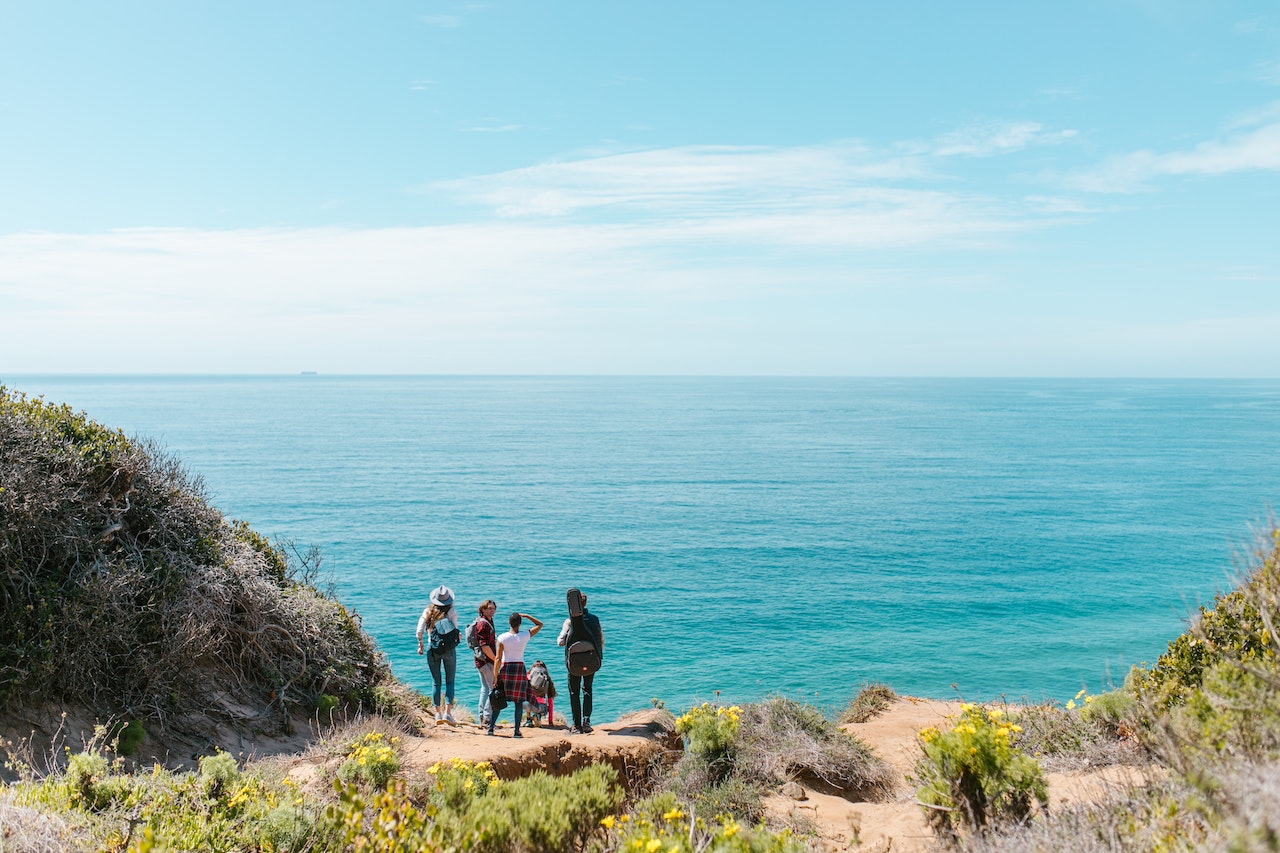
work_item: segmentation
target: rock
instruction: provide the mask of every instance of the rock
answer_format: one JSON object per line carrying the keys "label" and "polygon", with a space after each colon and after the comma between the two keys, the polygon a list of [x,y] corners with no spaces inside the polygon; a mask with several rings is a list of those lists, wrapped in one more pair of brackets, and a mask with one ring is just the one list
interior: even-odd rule
{"label": "rock", "polygon": [[781,788],[781,793],[786,796],[798,801],[802,801],[807,799],[807,795],[805,789],[798,783],[792,781],[784,784]]}

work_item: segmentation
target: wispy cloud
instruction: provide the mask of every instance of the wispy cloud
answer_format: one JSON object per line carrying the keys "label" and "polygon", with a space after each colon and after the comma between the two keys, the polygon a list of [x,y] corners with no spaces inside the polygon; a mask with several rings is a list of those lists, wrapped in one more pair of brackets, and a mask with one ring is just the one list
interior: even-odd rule
{"label": "wispy cloud", "polygon": [[[849,141],[805,147],[697,146],[644,150],[582,152],[572,159],[420,187],[424,193],[448,196],[471,209],[465,223],[407,228],[324,228],[231,230],[140,229],[94,234],[0,234],[0,304],[21,306],[23,332],[0,337],[0,366],[25,353],[44,369],[70,369],[88,356],[67,356],[66,368],[37,358],[51,329],[99,349],[103,329],[146,326],[145,344],[113,344],[98,369],[138,369],[163,350],[165,370],[272,369],[287,351],[311,369],[451,371],[583,369],[580,353],[592,353],[592,369],[619,371],[797,371],[866,369],[849,360],[828,364],[789,314],[798,303],[846,307],[864,291],[901,304],[895,311],[911,315],[919,288],[981,288],[983,276],[952,261],[1013,243],[1021,233],[1080,217],[1068,199],[975,193],[937,169],[960,160]],[[886,346],[899,346],[910,361],[920,350],[868,320],[859,336],[867,356],[878,360]],[[1005,141],[975,134],[965,143],[1000,155],[1034,143],[1040,130],[1026,130]],[[849,327],[832,316],[825,352],[848,353]],[[755,342],[763,328],[774,332],[768,353]]]}
{"label": "wispy cloud", "polygon": [[1254,67],[1254,77],[1257,81],[1270,85],[1280,85],[1280,60],[1270,60],[1257,63]]}
{"label": "wispy cloud", "polygon": [[1232,31],[1237,34],[1246,35],[1267,34],[1276,32],[1280,27],[1275,18],[1261,17],[1239,20],[1232,27]]}
{"label": "wispy cloud", "polygon": [[490,133],[502,133],[518,131],[525,128],[518,123],[508,122],[495,118],[485,118],[462,126],[461,130],[465,132]]}
{"label": "wispy cloud", "polygon": [[1094,168],[1071,175],[1066,180],[1067,186],[1092,192],[1121,193],[1145,191],[1153,188],[1152,182],[1160,177],[1193,175],[1216,176],[1239,172],[1280,170],[1280,122],[1277,118],[1276,103],[1243,117],[1231,123],[1222,138],[1205,141],[1188,150],[1162,153],[1144,150],[1113,156]]}
{"label": "wispy cloud", "polygon": [[916,160],[909,157],[876,158],[860,145],[778,148],[739,146],[695,146],[608,154],[430,185],[423,190],[447,192],[468,203],[492,208],[501,217],[563,216],[586,210],[628,210],[633,215],[647,213],[664,216],[703,217],[786,210],[823,209],[842,206],[849,198],[865,199],[871,187],[888,180],[917,178],[925,174]]}
{"label": "wispy cloud", "polygon": [[1055,131],[1047,129],[1038,122],[1026,121],[1016,122],[996,121],[975,123],[940,137],[927,147],[930,153],[938,157],[958,156],[985,157],[1018,151],[1034,145],[1055,145],[1070,141],[1078,135],[1075,130],[1067,129]]}
{"label": "wispy cloud", "polygon": [[1072,86],[1055,86],[1053,87],[1044,87],[1037,90],[1035,94],[1037,99],[1041,101],[1051,102],[1062,100],[1079,100],[1084,96],[1078,87]]}

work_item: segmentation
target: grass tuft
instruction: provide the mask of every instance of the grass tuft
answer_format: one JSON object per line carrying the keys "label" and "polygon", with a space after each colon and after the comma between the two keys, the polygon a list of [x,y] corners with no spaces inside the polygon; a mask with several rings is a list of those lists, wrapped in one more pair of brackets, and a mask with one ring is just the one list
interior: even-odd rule
{"label": "grass tuft", "polygon": [[839,717],[839,724],[859,724],[867,722],[885,712],[897,698],[897,694],[889,686],[880,683],[864,684]]}

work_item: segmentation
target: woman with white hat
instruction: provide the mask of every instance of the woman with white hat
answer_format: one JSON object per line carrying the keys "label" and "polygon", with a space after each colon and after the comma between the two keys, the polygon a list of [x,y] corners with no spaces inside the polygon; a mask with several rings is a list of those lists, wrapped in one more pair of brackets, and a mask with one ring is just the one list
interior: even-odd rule
{"label": "woman with white hat", "polygon": [[[435,707],[435,722],[452,724],[456,723],[453,712],[455,694],[456,650],[459,640],[458,618],[452,590],[445,586],[440,586],[431,593],[429,606],[424,609],[417,626],[418,654],[423,655],[425,650],[424,635],[429,646],[428,663],[433,680],[433,703]],[[442,705],[442,667],[445,686]]]}

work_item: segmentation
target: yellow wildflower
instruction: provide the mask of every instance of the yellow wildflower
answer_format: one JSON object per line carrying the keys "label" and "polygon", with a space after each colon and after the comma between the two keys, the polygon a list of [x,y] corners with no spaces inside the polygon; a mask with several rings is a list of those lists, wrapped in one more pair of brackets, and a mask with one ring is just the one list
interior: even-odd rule
{"label": "yellow wildflower", "polygon": [[647,853],[655,853],[661,848],[662,844],[661,840],[657,839],[651,839],[645,846]]}
{"label": "yellow wildflower", "polygon": [[682,819],[685,816],[683,811],[677,807],[675,807],[662,815],[663,819],[669,821]]}
{"label": "yellow wildflower", "polygon": [[1069,711],[1076,707],[1076,703],[1074,699],[1070,700],[1066,703],[1066,707]]}
{"label": "yellow wildflower", "polygon": [[615,817],[612,815],[608,815],[600,820],[600,824],[607,829],[612,829],[615,824]]}

